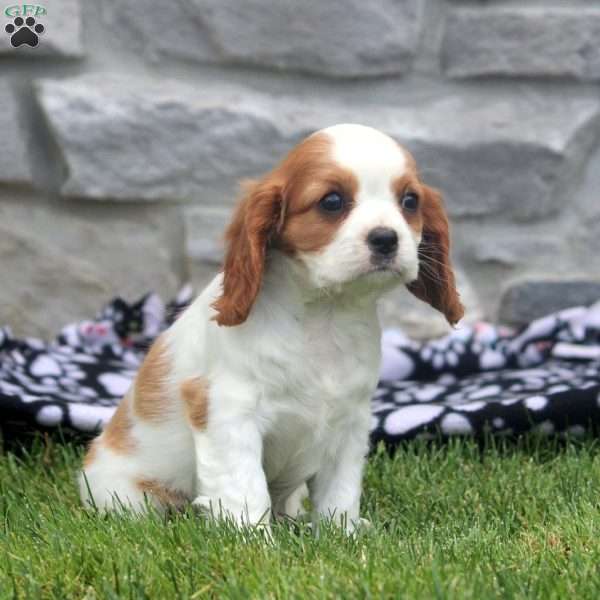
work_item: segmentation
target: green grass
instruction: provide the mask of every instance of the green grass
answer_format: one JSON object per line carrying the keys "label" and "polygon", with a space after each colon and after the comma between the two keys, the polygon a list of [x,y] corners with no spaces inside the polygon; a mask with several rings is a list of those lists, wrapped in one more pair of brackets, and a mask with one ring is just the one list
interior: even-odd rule
{"label": "green grass", "polygon": [[210,524],[190,513],[165,518],[154,514],[141,519],[94,515],[79,506],[73,479],[81,454],[80,446],[38,439],[25,450],[4,451],[0,458],[0,598],[383,598],[600,598],[600,446],[592,440],[562,443],[526,438],[519,442],[489,443],[482,449],[472,442],[456,441],[446,444],[411,443],[402,447],[393,458],[381,451],[371,458],[365,482],[363,514],[372,520],[374,528],[356,538],[346,538],[334,529],[327,529],[317,540],[306,530],[283,524],[274,527],[274,544],[266,543],[259,534]]}

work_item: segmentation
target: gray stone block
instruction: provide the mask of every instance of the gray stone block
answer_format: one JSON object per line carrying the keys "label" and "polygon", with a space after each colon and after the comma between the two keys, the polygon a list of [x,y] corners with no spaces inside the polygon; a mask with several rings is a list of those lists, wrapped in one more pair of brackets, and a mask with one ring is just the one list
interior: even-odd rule
{"label": "gray stone block", "polygon": [[188,273],[190,281],[197,290],[202,290],[218,272],[223,264],[224,254],[224,236],[225,230],[231,218],[232,212],[231,207],[194,205],[185,208],[184,213],[186,236],[186,256]]}
{"label": "gray stone block", "polygon": [[158,84],[132,79],[93,76],[60,81],[47,81],[40,84],[40,103],[68,166],[68,177],[63,187],[64,195],[90,198],[199,200],[214,205],[234,201],[238,179],[261,174],[272,167],[297,141],[314,130],[338,122],[362,122],[390,133],[414,153],[426,181],[442,189],[452,216],[497,216],[503,220],[530,221],[558,213],[564,204],[562,192],[571,185],[597,135],[599,107],[598,100],[534,94],[518,97],[495,95],[492,99],[475,96],[452,96],[411,106],[363,105],[353,107],[337,102],[298,102],[296,98],[270,96],[239,87],[214,87],[204,91],[168,80]]}
{"label": "gray stone block", "polygon": [[133,301],[151,289],[159,292],[165,300],[173,296],[181,283],[183,267],[183,228],[178,208],[120,206],[111,211],[105,206],[81,205],[71,201],[52,202],[26,197],[6,197],[0,197],[0,278],[6,283],[0,287],[0,324],[11,326],[17,334],[51,337],[65,324],[80,319],[93,317],[102,305],[116,294]]}
{"label": "gray stone block", "polygon": [[384,0],[374,3],[351,0],[344,2],[324,2],[320,0],[281,0],[274,2],[267,0],[175,0],[167,3],[151,0],[145,3],[142,18],[136,4],[112,1],[112,22],[131,38],[140,39],[144,52],[158,56],[167,55],[202,62],[228,64],[251,65],[272,69],[293,70],[336,77],[348,77],[403,73],[410,67],[419,39],[420,0]]}
{"label": "gray stone block", "polygon": [[266,171],[298,138],[299,130],[286,131],[269,103],[241,90],[215,94],[173,82],[149,83],[131,78],[123,79],[103,76],[42,83],[40,94],[41,105],[66,161],[69,174],[62,190],[65,195],[98,199],[135,200],[197,200],[200,196],[218,205],[224,191],[231,197],[234,193],[238,179]]}
{"label": "gray stone block", "polygon": [[54,1],[41,3],[46,10],[46,14],[37,16],[32,12],[36,4],[30,4],[31,8],[24,17],[33,16],[37,24],[43,25],[44,31],[39,36],[38,45],[34,47],[24,44],[14,48],[10,41],[11,36],[5,33],[5,25],[13,23],[14,17],[5,15],[5,9],[10,6],[17,6],[22,9],[24,3],[4,3],[1,8],[0,19],[0,56],[8,56],[16,58],[33,58],[43,56],[47,56],[71,58],[81,58],[84,54],[82,36],[81,10],[79,0],[52,0]]}
{"label": "gray stone block", "polygon": [[533,320],[566,308],[592,304],[600,299],[600,281],[572,280],[555,281],[533,280],[515,284],[508,288],[502,298],[499,313],[499,321],[508,325],[519,326],[526,324]]}
{"label": "gray stone block", "polygon": [[16,97],[9,81],[0,79],[0,129],[3,141],[0,145],[0,183],[31,184],[32,178],[30,159],[26,144],[30,133],[22,128]]}
{"label": "gray stone block", "polygon": [[454,77],[466,77],[499,75],[503,76],[566,77],[589,81],[600,81],[600,8],[575,6],[569,7],[532,7],[525,6],[491,7],[486,6],[479,8],[460,8],[453,11],[447,20],[443,50],[443,59],[447,74]]}
{"label": "gray stone block", "polygon": [[533,221],[558,213],[564,204],[564,192],[569,188],[585,163],[585,159],[598,134],[598,101],[591,99],[538,95],[510,96],[497,94],[492,98],[468,94],[464,96],[452,96],[410,109],[398,109],[384,129],[406,144],[415,156],[426,181],[442,189],[452,216],[496,216],[504,220]]}
{"label": "gray stone block", "polygon": [[530,266],[535,262],[545,262],[549,256],[558,256],[565,253],[563,236],[558,237],[547,231],[543,234],[522,228],[518,230],[514,227],[509,229],[492,225],[472,227],[469,237],[462,240],[463,251],[462,256],[469,255],[470,260],[485,266],[493,266],[515,267],[520,265],[524,267]]}

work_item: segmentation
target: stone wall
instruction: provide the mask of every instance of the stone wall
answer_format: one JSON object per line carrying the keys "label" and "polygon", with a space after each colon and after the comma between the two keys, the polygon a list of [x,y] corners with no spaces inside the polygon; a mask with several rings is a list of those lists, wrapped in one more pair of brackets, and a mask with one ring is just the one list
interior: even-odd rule
{"label": "stone wall", "polygon": [[[396,137],[415,154],[427,182],[442,189],[453,224],[454,257],[469,319],[501,317],[513,323],[560,302],[574,279],[588,294],[600,277],[597,260],[600,249],[600,101],[600,10],[586,2],[438,0],[183,0],[131,2],[116,0],[46,0],[47,15],[37,18],[46,27],[38,47],[12,48],[2,22],[0,45],[0,323],[10,324],[16,332],[49,336],[68,320],[89,315],[114,293],[133,298],[153,288],[167,298],[188,278],[200,286],[217,270],[222,253],[219,238],[237,195],[237,181],[266,171],[292,145],[314,129],[350,120],[376,126]],[[402,291],[384,301],[382,311],[386,323],[397,323],[418,336],[445,332],[443,320]]]}

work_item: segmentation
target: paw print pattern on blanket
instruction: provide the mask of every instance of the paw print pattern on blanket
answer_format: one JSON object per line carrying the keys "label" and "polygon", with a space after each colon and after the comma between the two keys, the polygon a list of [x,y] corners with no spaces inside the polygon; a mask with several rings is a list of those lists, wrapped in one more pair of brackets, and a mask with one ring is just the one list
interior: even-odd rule
{"label": "paw print pattern on blanket", "polygon": [[95,319],[66,325],[55,341],[47,344],[35,339],[18,340],[14,338],[8,328],[0,329],[0,420],[37,425],[43,427],[65,426],[82,431],[96,431],[107,421],[131,383],[147,349],[152,341],[189,300],[189,290],[184,290],[184,294],[166,308],[156,295],[151,293],[132,305],[118,298],[105,307]]}
{"label": "paw print pattern on blanket", "polygon": [[[590,308],[573,308],[535,321],[519,333],[485,324],[480,324],[454,332],[445,339],[424,344],[417,349],[414,344],[404,343],[399,337],[393,355],[403,371],[408,360],[416,366],[404,379],[396,381],[382,380],[372,403],[372,439],[392,445],[402,439],[441,435],[496,433],[515,434],[534,429],[544,433],[563,433],[579,434],[589,427],[600,423],[600,360],[566,360],[555,358],[552,353],[558,342],[567,342],[577,349],[577,358],[581,355],[581,347],[600,348],[600,302]],[[386,364],[387,373],[393,372],[393,365]]]}
{"label": "paw print pattern on blanket", "polygon": [[460,358],[465,352],[466,348],[462,340],[449,336],[441,340],[437,340],[423,347],[419,355],[423,361],[431,362],[432,367],[437,371],[441,371],[446,367],[455,367],[459,364]]}
{"label": "paw print pattern on blanket", "polygon": [[[545,434],[578,434],[600,423],[600,359],[582,359],[582,349],[600,350],[600,307],[600,303],[590,308],[575,308],[545,317],[516,332],[483,323],[454,331],[444,339],[421,343],[409,339],[401,332],[390,330],[383,333],[381,381],[372,399],[372,443],[382,441],[391,446],[404,439],[442,435],[516,434],[533,429]],[[188,286],[166,307],[156,295],[150,294],[133,304],[118,298],[106,306],[95,319],[65,326],[55,341],[48,343],[33,339],[16,340],[7,328],[0,328],[0,420],[4,423],[21,423],[46,428],[60,425],[82,431],[96,431],[109,419],[133,377],[151,342],[191,300],[192,290]],[[569,360],[569,348],[575,355]]]}

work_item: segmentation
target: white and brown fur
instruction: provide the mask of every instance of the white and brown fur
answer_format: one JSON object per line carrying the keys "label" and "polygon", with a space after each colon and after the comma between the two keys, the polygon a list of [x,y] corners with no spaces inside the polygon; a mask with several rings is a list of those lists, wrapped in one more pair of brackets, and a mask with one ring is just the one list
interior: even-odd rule
{"label": "white and brown fur", "polygon": [[[315,516],[338,519],[351,531],[358,522],[362,473],[367,449],[370,418],[369,401],[377,383],[380,354],[380,333],[375,304],[383,292],[401,284],[456,323],[463,315],[449,259],[448,223],[439,195],[421,181],[410,153],[384,134],[365,126],[344,124],[321,130],[301,142],[275,169],[259,181],[248,185],[225,236],[228,244],[223,273],[219,274],[152,347],[133,385],[101,435],[93,441],[86,456],[80,486],[83,501],[105,510],[125,506],[142,511],[148,502],[158,507],[191,503],[213,514],[227,515],[241,524],[266,523],[273,514],[293,514],[298,510],[298,489],[307,484]],[[394,254],[378,259],[366,238],[375,228],[392,229],[398,237]],[[332,215],[324,211],[319,201],[332,190],[344,198],[344,210]],[[418,197],[418,210],[404,210],[401,199],[408,191]]]}

